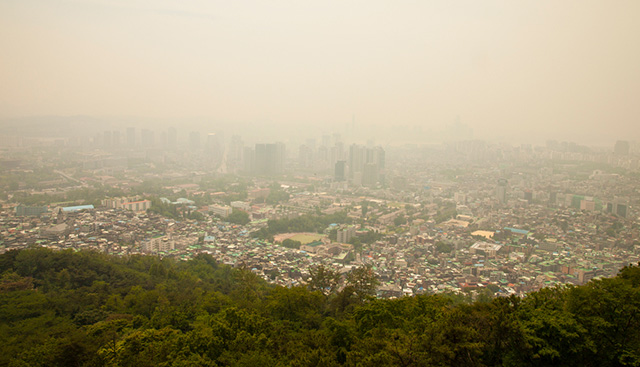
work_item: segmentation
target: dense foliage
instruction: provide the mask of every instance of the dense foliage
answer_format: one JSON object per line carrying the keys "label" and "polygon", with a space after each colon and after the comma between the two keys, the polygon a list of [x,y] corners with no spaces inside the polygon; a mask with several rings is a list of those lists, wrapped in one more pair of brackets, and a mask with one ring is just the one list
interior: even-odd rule
{"label": "dense foliage", "polygon": [[248,213],[242,210],[238,209],[233,209],[232,213],[226,218],[227,221],[231,223],[242,225],[244,225],[250,222],[250,218]]}
{"label": "dense foliage", "polygon": [[421,296],[391,300],[377,300],[370,297],[377,284],[370,268],[359,268],[345,275],[346,281],[340,289],[340,274],[321,267],[312,269],[309,288],[270,286],[250,272],[221,265],[208,256],[201,255],[186,263],[141,256],[121,258],[88,252],[55,252],[43,249],[8,252],[0,256],[0,366],[336,366],[340,365],[359,366],[619,366],[640,364],[640,267],[624,268],[618,277],[593,281],[584,286],[543,289],[524,298],[511,297],[460,305],[447,296]]}
{"label": "dense foliage", "polygon": [[282,246],[289,248],[295,249],[299,249],[302,244],[300,241],[298,241],[290,239],[286,239],[282,241]]}

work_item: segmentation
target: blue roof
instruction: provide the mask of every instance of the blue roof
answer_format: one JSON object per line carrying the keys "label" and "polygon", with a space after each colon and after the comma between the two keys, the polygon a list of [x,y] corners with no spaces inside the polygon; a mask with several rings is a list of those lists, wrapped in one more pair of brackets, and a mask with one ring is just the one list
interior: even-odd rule
{"label": "blue roof", "polygon": [[72,212],[89,209],[94,209],[94,206],[92,205],[83,205],[79,206],[64,207],[61,209],[65,212]]}
{"label": "blue roof", "polygon": [[513,233],[524,235],[526,235],[530,232],[529,231],[521,229],[512,228],[508,227],[505,227],[504,230],[508,230]]}

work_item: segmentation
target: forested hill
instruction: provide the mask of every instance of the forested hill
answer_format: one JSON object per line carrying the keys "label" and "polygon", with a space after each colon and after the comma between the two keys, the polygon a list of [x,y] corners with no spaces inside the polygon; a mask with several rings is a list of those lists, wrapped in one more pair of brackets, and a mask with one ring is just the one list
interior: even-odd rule
{"label": "forested hill", "polygon": [[10,251],[0,256],[0,366],[339,366],[609,366],[640,365],[640,267],[627,267],[616,278],[593,281],[584,286],[546,289],[531,294],[523,299],[513,297],[462,305],[445,296],[421,296],[391,300],[369,299],[356,279],[342,289],[324,293],[300,287],[286,288],[269,285],[250,273],[218,264],[210,257],[202,255],[187,263],[149,257],[111,257],[89,252],[55,252],[44,249]]}

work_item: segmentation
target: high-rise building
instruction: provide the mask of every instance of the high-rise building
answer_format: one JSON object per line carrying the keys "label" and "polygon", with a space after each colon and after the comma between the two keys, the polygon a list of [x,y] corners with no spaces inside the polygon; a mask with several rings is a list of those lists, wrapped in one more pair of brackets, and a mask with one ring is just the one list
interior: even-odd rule
{"label": "high-rise building", "polygon": [[227,159],[227,165],[233,172],[241,168],[242,157],[243,157],[244,144],[240,136],[236,135],[232,135],[228,150]]}
{"label": "high-rise building", "polygon": [[337,242],[342,243],[348,243],[350,239],[354,237],[355,235],[355,227],[351,226],[348,227],[343,229],[341,229],[337,230]]}
{"label": "high-rise building", "polygon": [[366,148],[362,146],[353,144],[350,148],[349,153],[349,177],[352,181],[352,183],[357,184],[361,183],[370,186],[382,181],[383,176],[382,171],[385,166],[385,152],[383,148],[379,146],[377,147]]}
{"label": "high-rise building", "polygon": [[104,147],[107,148],[111,148],[112,146],[112,132],[110,131],[104,131],[103,135],[103,139],[102,142]]}
{"label": "high-rise building", "polygon": [[334,174],[334,180],[338,182],[341,182],[346,180],[346,161],[342,160],[340,160],[335,163]]}
{"label": "high-rise building", "polygon": [[506,195],[507,191],[507,180],[502,178],[498,180],[498,181],[496,189],[496,194],[497,200],[501,203],[506,203],[507,199]]}
{"label": "high-rise building", "polygon": [[365,186],[373,186],[379,181],[378,176],[378,165],[375,163],[366,163],[363,170],[362,179],[362,185]]}
{"label": "high-rise building", "polygon": [[606,204],[606,209],[604,209],[608,212],[616,215],[623,218],[626,218],[628,214],[628,203],[622,199],[616,198],[615,200]]}
{"label": "high-rise building", "polygon": [[620,140],[618,141],[617,141],[614,147],[614,153],[617,155],[629,155],[630,147],[629,142]]}
{"label": "high-rise building", "polygon": [[200,138],[200,133],[195,131],[191,131],[189,135],[189,149],[192,151],[196,151],[200,150],[201,139]]}
{"label": "high-rise building", "polygon": [[256,168],[255,155],[255,151],[253,148],[249,147],[245,147],[243,150],[243,158],[242,156],[243,164],[243,171],[247,174],[255,174]]}
{"label": "high-rise building", "polygon": [[622,203],[617,203],[619,204],[615,205],[615,214],[623,218],[625,218],[627,217],[628,207],[627,205]]}
{"label": "high-rise building", "polygon": [[119,148],[121,144],[121,140],[120,138],[121,136],[120,131],[113,131],[112,134],[112,146],[116,148]]}
{"label": "high-rise building", "polygon": [[176,150],[177,148],[177,131],[175,127],[169,127],[167,133],[167,148],[170,150]]}
{"label": "high-rise building", "polygon": [[167,150],[168,148],[168,136],[166,131],[161,131],[160,134],[160,145],[162,148],[163,149]]}
{"label": "high-rise building", "polygon": [[365,148],[359,145],[354,144],[350,146],[349,153],[349,178],[353,179],[357,173],[361,173],[363,171],[365,160]]}
{"label": "high-rise building", "polygon": [[321,162],[327,162],[329,159],[329,150],[325,145],[321,146],[317,149],[317,153],[316,158]]}
{"label": "high-rise building", "polygon": [[312,151],[310,147],[306,145],[301,145],[299,148],[298,160],[301,167],[311,167],[313,163],[313,155]]}
{"label": "high-rise building", "polygon": [[150,130],[146,129],[142,129],[141,132],[141,146],[147,148],[156,146],[155,145],[155,141],[154,132]]}
{"label": "high-rise building", "polygon": [[207,133],[205,148],[206,155],[211,166],[217,167],[220,162],[222,155],[222,148],[220,138],[216,133]]}
{"label": "high-rise building", "polygon": [[283,143],[273,143],[271,144],[255,144],[255,161],[254,172],[259,175],[280,175],[284,170],[285,147]]}
{"label": "high-rise building", "polygon": [[310,139],[306,139],[306,145],[310,148],[313,153],[315,153],[316,149],[316,139],[312,138],[308,138]]}
{"label": "high-rise building", "polygon": [[253,173],[260,175],[265,175],[268,171],[268,166],[266,148],[267,144],[256,144],[254,152],[255,159],[254,160]]}
{"label": "high-rise building", "polygon": [[285,149],[285,145],[282,143],[277,143],[273,144],[268,144],[267,149],[268,158],[269,166],[269,174],[275,175],[280,174],[284,172]]}
{"label": "high-rise building", "polygon": [[331,139],[331,136],[329,135],[323,135],[322,138],[322,146],[327,147],[329,147]]}
{"label": "high-rise building", "polygon": [[385,161],[385,152],[383,148],[379,146],[377,147],[367,148],[366,153],[366,163],[373,163],[377,164],[382,168],[384,167]]}
{"label": "high-rise building", "polygon": [[135,128],[133,127],[128,127],[126,131],[126,137],[127,147],[131,148],[135,147],[136,143],[136,141],[135,136],[136,138]]}

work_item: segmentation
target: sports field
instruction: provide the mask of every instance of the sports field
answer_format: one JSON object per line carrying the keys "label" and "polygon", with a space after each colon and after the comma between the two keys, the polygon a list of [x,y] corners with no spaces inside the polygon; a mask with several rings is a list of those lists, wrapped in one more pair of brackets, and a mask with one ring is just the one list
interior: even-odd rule
{"label": "sports field", "polygon": [[324,235],[315,233],[287,233],[285,234],[279,234],[274,237],[275,242],[281,242],[286,239],[290,239],[295,241],[299,241],[302,244],[307,244],[321,239],[325,237]]}

